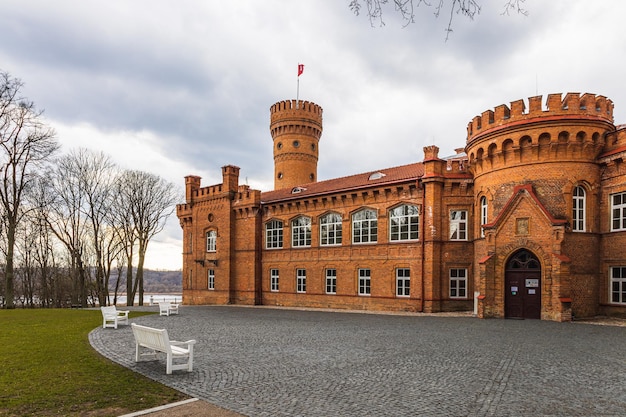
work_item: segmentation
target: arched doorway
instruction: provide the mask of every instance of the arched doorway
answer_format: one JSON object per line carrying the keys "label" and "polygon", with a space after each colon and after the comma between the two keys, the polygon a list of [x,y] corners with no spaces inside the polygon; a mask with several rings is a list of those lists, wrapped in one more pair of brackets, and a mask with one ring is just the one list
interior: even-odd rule
{"label": "arched doorway", "polygon": [[518,318],[541,319],[541,265],[537,257],[525,248],[514,253],[509,259],[506,265],[505,274],[505,318]]}

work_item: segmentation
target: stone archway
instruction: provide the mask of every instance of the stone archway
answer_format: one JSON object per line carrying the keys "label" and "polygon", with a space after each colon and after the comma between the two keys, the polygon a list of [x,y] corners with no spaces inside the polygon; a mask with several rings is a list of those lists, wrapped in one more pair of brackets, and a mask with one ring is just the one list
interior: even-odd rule
{"label": "stone archway", "polygon": [[506,264],[505,271],[505,318],[534,319],[541,319],[541,265],[538,258],[530,251],[526,249],[521,249],[511,255]]}

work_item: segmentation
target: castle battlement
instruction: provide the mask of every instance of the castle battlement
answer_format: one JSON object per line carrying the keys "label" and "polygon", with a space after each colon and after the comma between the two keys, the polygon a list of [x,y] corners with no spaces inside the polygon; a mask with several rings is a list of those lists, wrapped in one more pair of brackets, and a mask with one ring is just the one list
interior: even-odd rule
{"label": "castle battlement", "polygon": [[314,120],[318,120],[321,126],[323,109],[318,105],[310,101],[296,100],[284,100],[276,103],[270,107],[271,119],[271,123],[273,123],[278,119],[294,117],[303,117],[306,113],[306,117]]}
{"label": "castle battlement", "polygon": [[522,99],[511,102],[509,106],[503,104],[474,117],[467,127],[467,143],[471,142],[480,136],[495,129],[515,124],[520,121],[528,121],[533,119],[557,117],[602,120],[613,123],[613,102],[604,96],[586,93],[581,96],[579,93],[567,93],[563,100],[560,93],[548,95],[544,108],[542,104],[542,96],[536,96],[528,98],[528,107]]}

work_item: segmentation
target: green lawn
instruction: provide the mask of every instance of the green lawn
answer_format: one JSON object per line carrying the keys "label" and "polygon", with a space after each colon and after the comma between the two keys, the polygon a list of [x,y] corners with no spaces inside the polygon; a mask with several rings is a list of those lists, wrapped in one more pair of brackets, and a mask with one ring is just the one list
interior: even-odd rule
{"label": "green lawn", "polygon": [[[102,323],[100,310],[40,309],[0,310],[0,416],[88,416],[93,417],[116,416],[189,398],[184,394],[135,373],[100,356],[89,344],[88,333]],[[131,318],[141,313],[131,313]]]}

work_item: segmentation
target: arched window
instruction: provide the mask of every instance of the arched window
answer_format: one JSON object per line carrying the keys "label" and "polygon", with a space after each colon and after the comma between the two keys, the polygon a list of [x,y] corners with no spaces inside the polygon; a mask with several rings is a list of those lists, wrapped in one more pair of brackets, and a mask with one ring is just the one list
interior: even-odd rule
{"label": "arched window", "polygon": [[354,244],[365,243],[373,243],[377,242],[377,215],[376,211],[369,209],[363,209],[352,215],[352,241]]}
{"label": "arched window", "polygon": [[266,249],[274,249],[283,247],[283,222],[278,220],[272,220],[266,224]]}
{"label": "arched window", "polygon": [[320,218],[320,246],[338,245],[342,245],[342,219],[340,215],[336,213],[328,213]]}
{"label": "arched window", "polygon": [[482,196],[480,200],[480,217],[481,233],[481,237],[485,237],[485,232],[483,226],[488,223],[488,205],[487,200],[485,196]]}
{"label": "arched window", "polygon": [[398,241],[419,240],[419,210],[417,206],[413,205],[402,205],[390,210],[389,216],[390,220],[390,241]]}
{"label": "arched window", "polygon": [[307,247],[311,246],[311,220],[309,217],[301,216],[292,221],[291,225],[292,231],[292,247]]}
{"label": "arched window", "polygon": [[582,186],[578,186],[573,189],[573,198],[572,205],[573,209],[572,214],[572,230],[575,232],[586,232],[586,213],[585,209],[586,203],[586,195],[585,190]]}
{"label": "arched window", "polygon": [[206,250],[208,252],[216,252],[216,244],[217,232],[214,230],[212,230],[206,233],[206,245],[207,243]]}

